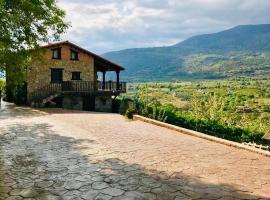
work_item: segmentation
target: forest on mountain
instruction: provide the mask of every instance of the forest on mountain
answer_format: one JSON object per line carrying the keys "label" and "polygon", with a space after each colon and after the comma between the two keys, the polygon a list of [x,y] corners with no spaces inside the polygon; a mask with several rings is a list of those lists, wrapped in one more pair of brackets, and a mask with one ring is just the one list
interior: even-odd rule
{"label": "forest on mountain", "polygon": [[210,79],[220,79],[236,77],[253,77],[264,78],[270,76],[270,24],[265,24],[261,25],[243,25],[235,27],[231,29],[216,33],[194,36],[175,45],[166,47],[142,48],[130,49],[105,53],[103,56],[124,66],[126,69],[123,74],[123,78],[130,81],[166,81],[187,80]]}

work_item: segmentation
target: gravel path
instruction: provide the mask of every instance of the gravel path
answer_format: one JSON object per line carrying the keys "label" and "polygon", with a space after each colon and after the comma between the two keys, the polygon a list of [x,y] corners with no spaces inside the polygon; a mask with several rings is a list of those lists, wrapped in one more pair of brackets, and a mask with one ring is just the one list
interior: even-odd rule
{"label": "gravel path", "polygon": [[8,104],[2,104],[0,111],[0,200],[35,199],[47,200],[62,199],[66,200],[71,199],[129,200],[152,199],[166,200],[175,199],[270,199],[270,158],[246,151],[233,148],[176,132],[138,121],[130,121],[119,115],[115,114],[96,113],[56,110],[46,110],[40,111],[15,106]]}

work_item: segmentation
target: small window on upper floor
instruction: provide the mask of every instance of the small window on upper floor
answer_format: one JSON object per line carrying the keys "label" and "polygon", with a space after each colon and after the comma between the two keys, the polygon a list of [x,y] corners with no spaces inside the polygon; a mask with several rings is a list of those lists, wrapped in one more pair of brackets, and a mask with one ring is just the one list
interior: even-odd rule
{"label": "small window on upper floor", "polygon": [[55,48],[53,49],[52,50],[52,59],[61,59],[61,48]]}
{"label": "small window on upper floor", "polygon": [[70,59],[73,60],[79,60],[78,53],[78,52],[74,50],[70,50]]}
{"label": "small window on upper floor", "polygon": [[81,80],[81,75],[80,77],[81,73],[82,72],[72,72],[72,80]]}

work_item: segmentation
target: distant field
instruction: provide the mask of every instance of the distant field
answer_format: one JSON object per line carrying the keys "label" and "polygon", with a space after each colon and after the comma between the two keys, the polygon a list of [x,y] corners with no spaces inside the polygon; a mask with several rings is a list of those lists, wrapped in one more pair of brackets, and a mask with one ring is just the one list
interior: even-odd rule
{"label": "distant field", "polygon": [[[270,80],[263,80],[243,79],[241,80],[231,80],[184,82],[167,82],[157,83],[153,82],[145,83],[135,83],[129,84],[128,91],[125,97],[129,98],[133,98],[143,91],[145,100],[150,102],[156,100],[163,105],[167,104],[171,104],[176,107],[181,112],[190,114],[200,119],[208,119],[205,113],[209,112],[208,115],[212,112],[213,116],[217,116],[219,121],[220,121],[224,124],[227,124],[256,132],[259,131],[269,135],[270,131]],[[211,102],[216,105],[209,105],[209,100],[213,95],[215,97],[214,102],[212,97]],[[213,108],[210,112],[209,110]]]}
{"label": "distant field", "polygon": [[259,109],[263,107],[270,107],[270,80],[248,80],[236,81],[216,80],[214,81],[209,81],[187,82],[172,82],[152,83],[154,82],[146,83],[133,83],[129,84],[128,91],[125,96],[130,97],[134,96],[138,90],[143,88],[148,92],[149,98],[153,97],[158,99],[162,103],[170,103],[181,109],[187,110],[190,109],[191,99],[193,95],[198,93],[202,96],[207,93],[214,93],[221,96],[230,96],[232,100],[235,98],[239,99],[237,106],[243,106],[245,105],[255,109]]}

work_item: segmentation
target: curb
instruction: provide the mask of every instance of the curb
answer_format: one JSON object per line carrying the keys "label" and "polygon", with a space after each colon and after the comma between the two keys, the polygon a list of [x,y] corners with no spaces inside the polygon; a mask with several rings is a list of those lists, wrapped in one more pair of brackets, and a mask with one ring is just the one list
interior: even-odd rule
{"label": "curb", "polygon": [[133,118],[133,120],[137,120],[141,121],[155,125],[166,128],[172,130],[177,131],[177,132],[204,139],[214,142],[222,144],[228,146],[249,151],[255,153],[265,156],[270,157],[270,152],[259,149],[242,144],[235,142],[219,138],[212,136],[199,132],[183,128],[173,125],[155,120],[138,115],[134,115]]}

